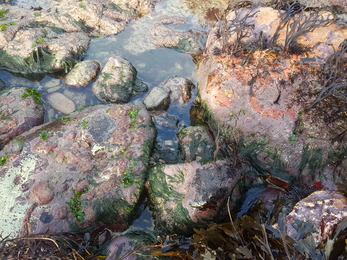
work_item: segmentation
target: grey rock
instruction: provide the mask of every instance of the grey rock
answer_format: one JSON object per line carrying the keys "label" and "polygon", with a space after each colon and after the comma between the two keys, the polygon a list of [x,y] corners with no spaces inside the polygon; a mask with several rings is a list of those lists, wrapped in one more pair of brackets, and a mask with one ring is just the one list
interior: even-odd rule
{"label": "grey rock", "polygon": [[147,110],[152,111],[157,111],[164,110],[168,108],[170,103],[170,97],[169,93],[162,88],[160,87],[153,87],[151,90],[144,99],[143,103],[146,107]]}
{"label": "grey rock", "polygon": [[100,69],[100,65],[97,61],[91,60],[84,60],[84,61],[77,63],[72,69],[65,77],[65,81],[67,85],[79,87],[88,85],[97,75]]}

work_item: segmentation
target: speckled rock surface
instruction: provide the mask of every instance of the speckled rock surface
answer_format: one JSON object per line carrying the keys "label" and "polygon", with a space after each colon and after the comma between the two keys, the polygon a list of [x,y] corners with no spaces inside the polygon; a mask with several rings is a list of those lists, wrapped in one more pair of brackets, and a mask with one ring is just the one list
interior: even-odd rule
{"label": "speckled rock surface", "polygon": [[15,236],[27,233],[28,222],[32,233],[69,231],[73,229],[101,226],[106,226],[113,230],[124,231],[131,222],[146,176],[147,165],[155,136],[155,129],[147,111],[132,105],[113,105],[109,104],[90,107],[49,123],[33,128],[20,136],[22,140],[12,140],[0,152],[0,156],[8,156],[8,161],[0,169],[0,198],[5,206],[0,217],[0,228],[1,234]]}
{"label": "speckled rock surface", "polygon": [[118,56],[110,57],[105,66],[102,70],[99,76],[92,86],[93,93],[101,100],[106,101],[117,103],[125,103],[129,101],[131,97],[134,93],[134,89],[137,89],[136,85],[138,82],[136,77],[137,73],[136,69],[130,62],[123,58]]}
{"label": "speckled rock surface", "polygon": [[194,160],[193,162],[169,165],[156,166],[150,170],[149,177],[149,197],[154,209],[152,209],[156,227],[168,233],[187,234],[191,233],[193,228],[206,227],[208,223],[214,220],[220,211],[223,204],[229,196],[234,185],[240,176],[238,171],[232,168],[225,161],[217,161],[216,164],[208,164],[202,165]]}
{"label": "speckled rock surface", "polygon": [[[202,100],[206,104],[217,124],[221,129],[234,128],[240,129],[246,140],[260,140],[264,137],[267,144],[281,154],[281,159],[291,168],[297,169],[305,148],[327,151],[336,148],[344,142],[331,142],[341,135],[341,130],[346,128],[346,121],[343,113],[333,111],[342,111],[345,103],[341,103],[336,99],[326,99],[311,110],[305,110],[315,99],[319,93],[319,89],[322,85],[321,65],[328,61],[328,57],[333,54],[333,49],[337,50],[347,35],[347,30],[333,22],[326,26],[321,26],[297,38],[297,44],[309,48],[301,53],[294,54],[285,49],[286,30],[280,30],[277,38],[275,47],[261,49],[253,48],[246,52],[234,50],[236,34],[227,35],[224,49],[220,32],[223,25],[219,23],[211,30],[203,59],[200,64],[198,76],[199,90]],[[247,21],[250,27],[245,26],[245,30],[250,29],[249,34],[243,39],[241,44],[251,43],[258,44],[260,35],[267,44],[278,28],[283,13],[268,7],[252,9],[240,9],[235,18],[235,13],[231,12],[227,15],[228,25],[233,30],[232,22],[250,15]],[[310,14],[306,14],[295,19],[306,19]],[[308,19],[323,19],[328,18],[313,16]]]}
{"label": "speckled rock surface", "polygon": [[317,191],[311,194],[311,195],[300,201],[296,204],[291,212],[286,216],[287,222],[287,231],[289,236],[295,236],[297,232],[292,225],[296,219],[303,222],[311,222],[316,231],[312,233],[312,234],[317,246],[321,242],[329,237],[332,233],[336,227],[343,219],[347,217],[347,198],[340,193],[335,191]]}
{"label": "speckled rock surface", "polygon": [[161,83],[161,87],[167,91],[170,95],[170,100],[173,101],[177,101],[181,104],[185,103],[186,102],[190,99],[192,89],[196,87],[195,86],[192,81],[186,78],[182,77],[169,77],[165,82]]}
{"label": "speckled rock surface", "polygon": [[79,87],[85,86],[89,84],[97,75],[100,69],[100,65],[97,61],[91,60],[85,60],[81,62],[80,62],[74,66],[72,70],[65,76],[65,81],[67,85]]}
{"label": "speckled rock surface", "polygon": [[23,98],[23,94],[28,94],[25,87],[19,87],[15,88],[7,89],[0,93],[0,146],[8,142],[13,138],[19,135],[35,126],[42,124],[44,121],[44,112],[43,105],[36,103],[32,96],[30,96]]}

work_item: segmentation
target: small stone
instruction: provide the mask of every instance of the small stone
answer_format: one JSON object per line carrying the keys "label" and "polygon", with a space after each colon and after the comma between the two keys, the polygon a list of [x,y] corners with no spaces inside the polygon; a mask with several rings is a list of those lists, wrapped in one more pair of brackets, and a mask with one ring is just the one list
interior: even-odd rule
{"label": "small stone", "polygon": [[163,89],[158,87],[154,87],[143,100],[143,104],[145,105],[147,110],[152,111],[156,111],[163,110],[167,109],[170,103],[170,97],[168,92],[167,92]]}
{"label": "small stone", "polygon": [[44,182],[40,182],[34,186],[31,192],[32,197],[33,201],[40,205],[44,205],[49,203],[54,197],[54,193],[52,189],[49,187],[48,183]]}
{"label": "small stone", "polygon": [[100,65],[97,61],[91,60],[85,60],[75,65],[71,71],[66,75],[65,80],[66,84],[72,86],[81,87],[86,86],[97,76],[100,69]]}
{"label": "small stone", "polygon": [[75,109],[75,104],[69,99],[62,94],[58,92],[56,92],[47,96],[47,99],[51,106],[57,110],[65,114],[68,114],[74,111]]}

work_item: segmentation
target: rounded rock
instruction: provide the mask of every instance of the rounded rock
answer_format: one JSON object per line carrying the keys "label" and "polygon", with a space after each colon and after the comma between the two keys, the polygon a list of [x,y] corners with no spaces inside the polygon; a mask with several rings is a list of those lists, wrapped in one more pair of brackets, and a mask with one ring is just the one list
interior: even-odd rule
{"label": "rounded rock", "polygon": [[74,111],[75,109],[75,104],[69,99],[62,94],[58,92],[55,92],[47,96],[47,99],[51,106],[55,109],[65,114],[68,114]]}
{"label": "rounded rock", "polygon": [[66,84],[71,86],[82,87],[86,86],[97,76],[100,69],[100,65],[97,61],[93,60],[86,60],[76,64],[70,72],[65,76],[65,80]]}
{"label": "rounded rock", "polygon": [[48,183],[44,182],[39,182],[39,183],[35,185],[32,189],[31,194],[33,201],[40,205],[45,205],[49,203],[54,197],[54,193],[52,189],[49,187]]}

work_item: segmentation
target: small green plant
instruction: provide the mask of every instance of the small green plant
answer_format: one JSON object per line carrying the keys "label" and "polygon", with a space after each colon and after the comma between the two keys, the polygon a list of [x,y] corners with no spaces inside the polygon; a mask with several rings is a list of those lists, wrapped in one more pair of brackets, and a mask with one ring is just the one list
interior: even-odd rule
{"label": "small green plant", "polygon": [[7,19],[6,14],[7,14],[7,10],[0,10],[0,21],[5,21]]}
{"label": "small green plant", "polygon": [[48,131],[47,130],[43,130],[39,132],[39,138],[43,140],[46,140],[48,137]]}
{"label": "small green plant", "polygon": [[26,98],[30,96],[34,99],[35,103],[40,105],[44,103],[43,102],[41,98],[41,93],[40,93],[36,90],[32,88],[27,88],[25,93],[22,94],[22,98]]}
{"label": "small green plant", "polygon": [[84,7],[86,6],[80,3],[79,6],[81,8],[85,10],[86,8]]}
{"label": "small green plant", "polygon": [[134,175],[130,173],[132,172],[131,171],[130,169],[123,171],[123,177],[121,181],[121,183],[124,188],[129,187],[135,183],[139,183],[139,181],[135,179]]}
{"label": "small green plant", "polygon": [[85,215],[82,208],[82,202],[83,202],[80,198],[82,194],[86,193],[88,190],[88,188],[83,189],[83,190],[76,192],[73,189],[73,197],[69,199],[71,200],[68,202],[67,203],[71,211],[78,222],[83,221],[84,221],[85,217]]}
{"label": "small green plant", "polygon": [[70,117],[62,117],[58,120],[65,122],[68,122],[72,120],[72,118]]}
{"label": "small green plant", "polygon": [[8,158],[6,157],[1,157],[0,160],[0,166],[3,166],[8,160]]}
{"label": "small green plant", "polygon": [[41,16],[41,12],[34,11],[33,13],[35,17],[40,17]]}
{"label": "small green plant", "polygon": [[132,120],[130,128],[131,126],[131,128],[135,126],[137,122],[136,117],[138,116],[139,110],[140,109],[132,109],[134,110],[130,110],[128,113],[128,115]]}
{"label": "small green plant", "polygon": [[82,127],[86,127],[87,126],[89,122],[87,121],[84,121],[80,122],[80,124]]}
{"label": "small green plant", "polygon": [[4,25],[0,25],[0,29],[1,31],[5,31],[7,28],[7,24],[2,24]]}
{"label": "small green plant", "polygon": [[17,144],[18,150],[22,151],[24,142],[25,142],[25,137],[21,136],[18,136],[13,139],[17,142]]}
{"label": "small green plant", "polygon": [[46,43],[46,41],[41,37],[37,37],[39,38],[36,38],[35,42],[38,44]]}

